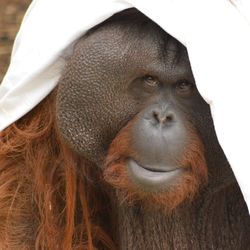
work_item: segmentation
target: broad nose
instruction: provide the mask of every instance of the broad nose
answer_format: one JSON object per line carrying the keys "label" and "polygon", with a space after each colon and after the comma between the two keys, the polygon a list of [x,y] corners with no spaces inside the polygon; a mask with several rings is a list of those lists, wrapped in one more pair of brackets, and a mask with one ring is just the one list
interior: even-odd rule
{"label": "broad nose", "polygon": [[176,118],[175,112],[173,110],[169,109],[154,108],[151,112],[151,116],[150,121],[151,119],[152,124],[157,126],[158,125],[165,127],[165,126],[169,126],[175,122]]}

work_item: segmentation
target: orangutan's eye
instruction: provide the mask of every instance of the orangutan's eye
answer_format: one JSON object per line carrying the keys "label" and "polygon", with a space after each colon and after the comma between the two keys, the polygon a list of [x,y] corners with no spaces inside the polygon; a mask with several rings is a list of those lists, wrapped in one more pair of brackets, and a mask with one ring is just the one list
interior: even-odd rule
{"label": "orangutan's eye", "polygon": [[176,86],[176,90],[178,94],[187,95],[185,94],[190,94],[192,92],[194,85],[191,83],[187,81],[181,81],[177,83]]}
{"label": "orangutan's eye", "polygon": [[160,82],[155,77],[148,75],[144,76],[143,79],[144,89],[147,91],[152,91],[150,92],[157,90],[159,88],[160,84]]}

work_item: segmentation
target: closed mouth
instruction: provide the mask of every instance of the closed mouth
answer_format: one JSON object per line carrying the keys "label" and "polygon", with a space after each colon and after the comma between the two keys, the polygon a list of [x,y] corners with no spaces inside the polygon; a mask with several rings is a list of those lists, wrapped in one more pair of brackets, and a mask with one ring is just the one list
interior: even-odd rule
{"label": "closed mouth", "polygon": [[132,179],[137,184],[143,186],[143,188],[147,187],[147,186],[152,188],[153,189],[157,188],[157,186],[162,185],[167,185],[171,183],[182,174],[182,173],[185,169],[181,167],[177,166],[143,166],[133,159],[129,159],[128,164],[127,162],[128,171]]}
{"label": "closed mouth", "polygon": [[162,173],[175,171],[180,168],[174,167],[176,168],[172,168],[168,169],[170,168],[163,169],[165,168],[153,167],[143,166],[139,164],[139,163],[135,161],[136,164],[140,167],[148,171],[154,172],[157,173]]}

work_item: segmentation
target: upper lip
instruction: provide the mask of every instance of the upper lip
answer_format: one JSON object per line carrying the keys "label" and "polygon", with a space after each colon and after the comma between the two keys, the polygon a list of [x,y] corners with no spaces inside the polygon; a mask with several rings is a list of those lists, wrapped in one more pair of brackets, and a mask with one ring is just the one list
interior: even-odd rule
{"label": "upper lip", "polygon": [[142,165],[137,161],[133,159],[132,159],[139,167],[140,165],[140,167],[152,172],[171,172],[176,170],[180,168],[181,167],[173,166],[169,166],[163,165],[165,166],[159,165],[158,166],[156,165],[154,166]]}

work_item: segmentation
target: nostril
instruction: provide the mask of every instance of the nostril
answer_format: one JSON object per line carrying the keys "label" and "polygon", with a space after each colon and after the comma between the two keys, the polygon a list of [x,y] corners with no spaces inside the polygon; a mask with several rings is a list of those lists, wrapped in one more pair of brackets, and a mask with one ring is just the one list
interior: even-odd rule
{"label": "nostril", "polygon": [[174,121],[173,120],[173,114],[170,114],[166,116],[165,120],[168,122]]}
{"label": "nostril", "polygon": [[167,124],[173,121],[174,119],[174,115],[171,113],[167,112],[167,115],[166,112],[153,111],[152,116],[153,114],[153,120],[158,123],[163,124]]}
{"label": "nostril", "polygon": [[154,120],[160,123],[159,114],[157,111],[153,111],[153,116]]}

